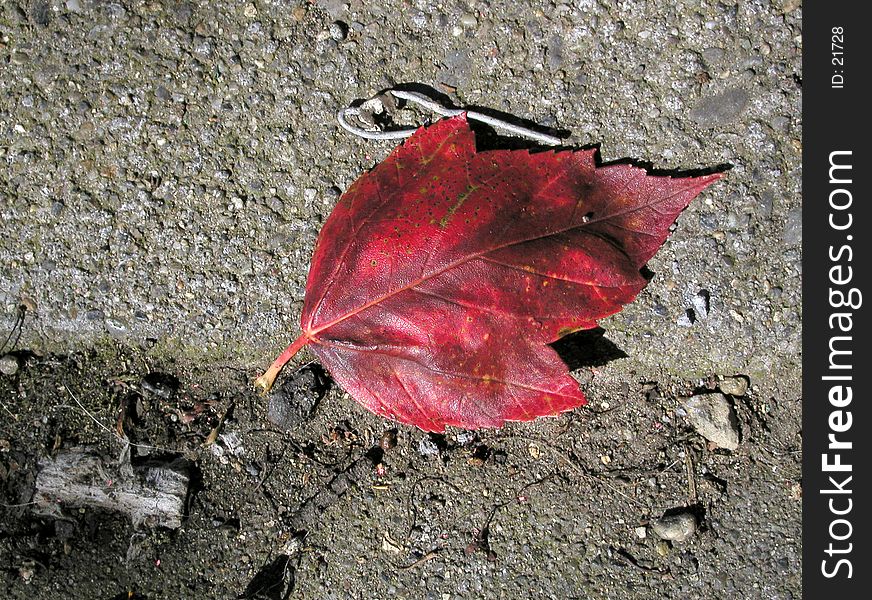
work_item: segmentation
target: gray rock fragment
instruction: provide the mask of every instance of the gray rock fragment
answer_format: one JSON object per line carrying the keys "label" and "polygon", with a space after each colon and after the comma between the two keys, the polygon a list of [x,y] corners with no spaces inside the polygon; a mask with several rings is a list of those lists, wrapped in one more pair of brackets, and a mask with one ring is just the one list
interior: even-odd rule
{"label": "gray rock fragment", "polygon": [[666,514],[660,518],[651,522],[650,526],[652,531],[659,537],[664,540],[676,542],[683,542],[691,538],[696,532],[698,525],[696,516],[690,512],[680,512],[673,514]]}
{"label": "gray rock fragment", "polygon": [[418,452],[423,456],[437,456],[440,454],[440,450],[437,444],[428,436],[423,438],[419,441],[418,448]]}
{"label": "gray rock fragment", "polygon": [[18,359],[13,355],[7,354],[0,357],[0,373],[11,376],[17,372],[19,368],[19,364]]}
{"label": "gray rock fragment", "polygon": [[689,422],[698,433],[719,447],[731,451],[737,449],[739,442],[739,429],[737,420],[731,404],[723,393],[715,393],[695,395],[683,402],[683,407],[687,413],[686,417]]}
{"label": "gray rock fragment", "polygon": [[736,375],[738,376],[726,377],[717,385],[719,389],[722,393],[737,397],[742,397],[747,393],[749,382],[747,378],[743,375]]}

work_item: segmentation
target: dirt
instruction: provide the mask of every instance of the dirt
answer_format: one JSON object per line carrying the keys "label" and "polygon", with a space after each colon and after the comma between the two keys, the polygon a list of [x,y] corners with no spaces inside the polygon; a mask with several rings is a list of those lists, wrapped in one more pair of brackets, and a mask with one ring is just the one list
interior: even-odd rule
{"label": "dirt", "polygon": [[[801,12],[795,2],[681,3],[395,2],[215,3],[59,1],[5,2],[0,11],[0,340],[0,596],[11,598],[577,598],[798,598],[801,594],[800,194]],[[670,171],[728,166],[727,175],[683,212],[669,241],[648,266],[654,278],[633,304],[602,323],[602,333],[563,342],[561,352],[591,403],[558,417],[491,430],[434,436],[378,418],[360,407],[313,365],[284,373],[272,398],[257,396],[251,382],[295,335],[311,248],[340,191],[389,152],[394,143],[357,140],[335,126],[335,111],[405,81],[455,106],[475,106],[565,136],[566,146],[599,145],[603,161],[633,158]],[[47,517],[32,504],[40,462],[72,448],[86,448],[108,463],[185,458],[193,468],[184,517],[177,530],[136,525],[123,514],[61,506],[62,516]],[[687,398],[722,394],[711,406],[732,450],[717,447],[700,434],[711,431],[689,416]],[[427,115],[402,110],[397,121],[421,123]]]}
{"label": "dirt", "polygon": [[[743,441],[734,453],[712,448],[681,418],[677,398],[716,387],[716,382],[610,382],[590,366],[592,407],[530,424],[511,424],[501,431],[458,432],[435,436],[380,420],[357,406],[333,385],[322,397],[307,378],[288,378],[283,395],[302,414],[287,431],[269,422],[267,401],[253,393],[248,372],[236,370],[179,369],[179,364],[156,362],[147,349],[108,345],[96,351],[63,357],[20,354],[21,371],[0,381],[5,418],[0,430],[4,513],[2,551],[6,597],[105,597],[132,592],[146,598],[237,597],[264,566],[285,559],[284,577],[272,578],[298,597],[521,597],[535,592],[547,597],[785,597],[785,590],[799,590],[799,412],[795,403],[777,401],[752,384],[746,397],[732,398]],[[137,456],[182,456],[197,465],[183,525],[177,531],[136,528],[126,517],[83,509],[68,511],[61,520],[35,516],[29,506],[38,460],[68,447],[96,447],[109,460],[117,459],[122,447],[116,426],[123,407],[135,409],[122,428]],[[676,507],[697,516],[698,528],[687,541],[660,541],[650,523]],[[179,384],[156,388],[153,381],[177,378]],[[210,433],[221,424],[217,440],[209,445]]]}

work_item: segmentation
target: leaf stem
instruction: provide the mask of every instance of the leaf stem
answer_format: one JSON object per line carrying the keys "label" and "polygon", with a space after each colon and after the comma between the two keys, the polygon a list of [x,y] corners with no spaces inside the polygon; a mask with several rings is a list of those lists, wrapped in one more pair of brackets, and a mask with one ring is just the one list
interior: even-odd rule
{"label": "leaf stem", "polygon": [[259,392],[265,394],[270,390],[277,376],[287,362],[300,350],[311,341],[304,332],[291,344],[289,345],[267,370],[266,372],[255,380],[255,386]]}

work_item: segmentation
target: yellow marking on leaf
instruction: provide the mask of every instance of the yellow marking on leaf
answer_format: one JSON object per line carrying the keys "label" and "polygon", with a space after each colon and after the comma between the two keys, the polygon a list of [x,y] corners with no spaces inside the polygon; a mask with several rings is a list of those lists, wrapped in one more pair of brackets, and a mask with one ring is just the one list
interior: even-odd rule
{"label": "yellow marking on leaf", "polygon": [[458,198],[454,205],[448,208],[448,210],[439,223],[440,228],[445,228],[448,224],[453,216],[462,206],[470,194],[478,189],[478,186],[468,185],[466,190]]}

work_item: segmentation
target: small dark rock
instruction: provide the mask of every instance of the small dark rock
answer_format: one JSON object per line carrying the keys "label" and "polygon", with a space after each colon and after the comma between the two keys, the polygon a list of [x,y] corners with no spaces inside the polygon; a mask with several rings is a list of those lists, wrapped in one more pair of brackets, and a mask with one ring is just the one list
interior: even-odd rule
{"label": "small dark rock", "polygon": [[397,445],[397,429],[391,429],[384,432],[381,438],[380,443],[380,447],[384,450],[389,450],[393,448]]}
{"label": "small dark rock", "polygon": [[267,418],[273,424],[286,431],[292,429],[310,419],[313,415],[318,404],[325,394],[328,388],[327,378],[323,371],[315,365],[310,365],[299,370],[285,380],[280,388],[269,394]]}
{"label": "small dark rock", "polygon": [[75,534],[75,524],[69,520],[63,519],[59,519],[54,522],[55,536],[61,540],[68,540]]}

